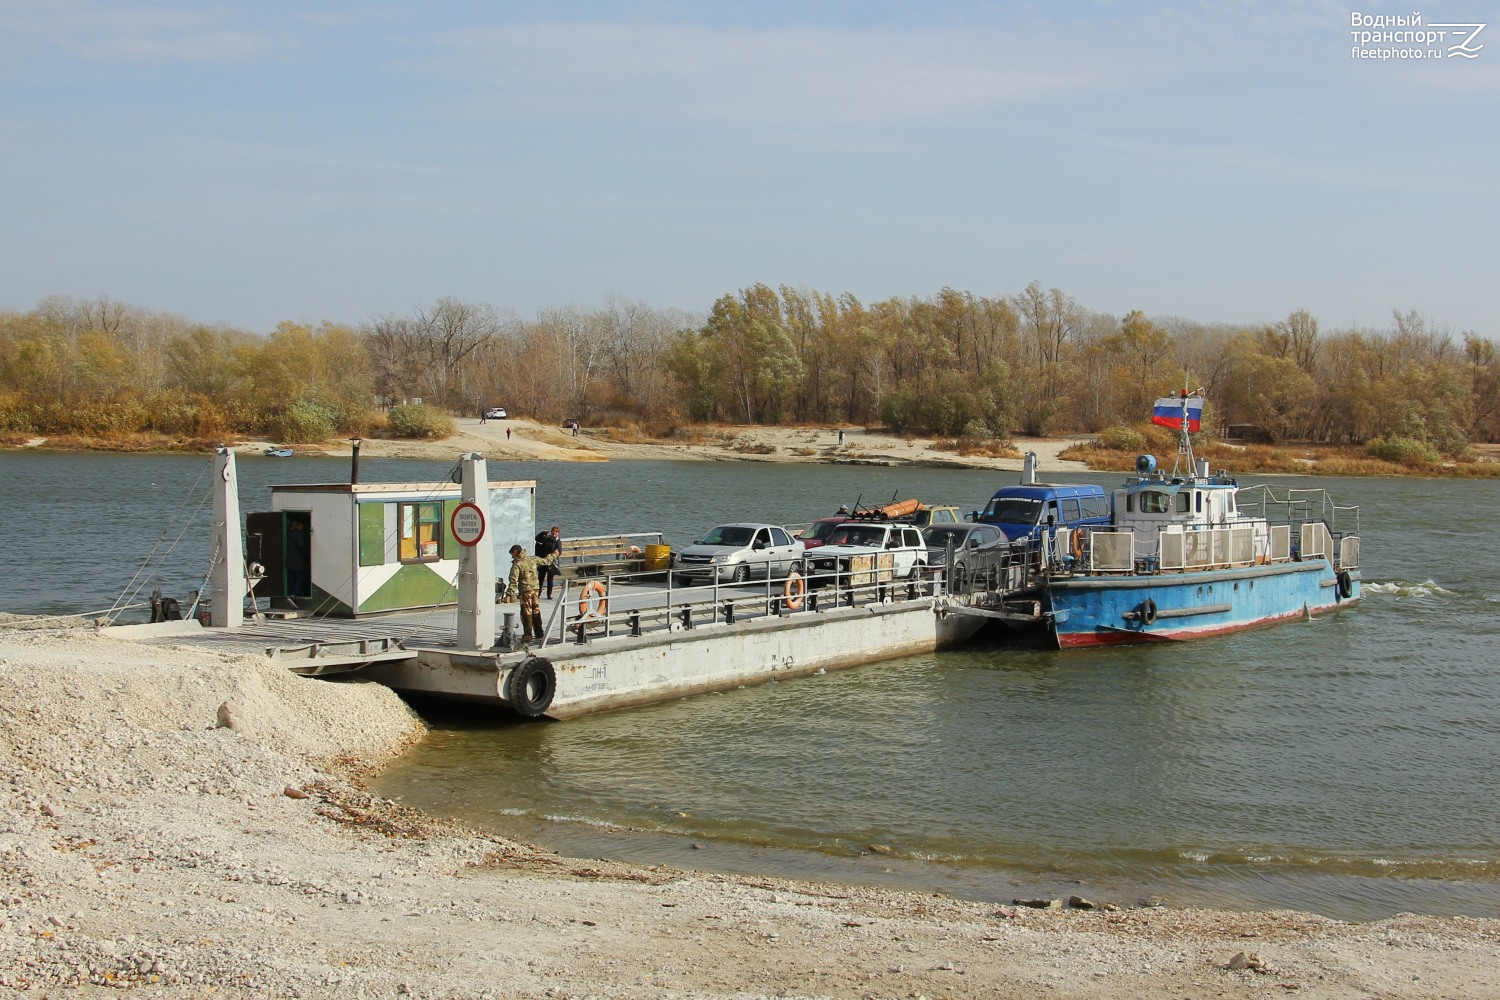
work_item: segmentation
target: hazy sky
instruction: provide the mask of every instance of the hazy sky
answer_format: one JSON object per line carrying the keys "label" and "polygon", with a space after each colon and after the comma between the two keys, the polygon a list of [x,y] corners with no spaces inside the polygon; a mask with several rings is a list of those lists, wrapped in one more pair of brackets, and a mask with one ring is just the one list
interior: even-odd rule
{"label": "hazy sky", "polygon": [[[525,319],[544,306],[600,305],[608,295],[694,312],[757,281],[877,299],[954,289],[1009,296],[1036,278],[1092,309],[1232,322],[1273,321],[1305,307],[1327,328],[1390,326],[1391,309],[1416,309],[1438,325],[1500,338],[1497,185],[1500,132],[1500,7],[1490,0],[1414,4],[836,2],[672,3],[92,2],[88,0],[0,0],[0,308],[30,310],[45,296],[99,297],[264,332],[282,320],[356,322],[454,297],[513,309]],[[1441,43],[1363,46],[1432,49],[1434,59],[1355,58],[1352,14],[1417,12]],[[1472,31],[1431,25],[1486,22],[1496,20],[1468,42],[1473,58],[1447,52]]]}

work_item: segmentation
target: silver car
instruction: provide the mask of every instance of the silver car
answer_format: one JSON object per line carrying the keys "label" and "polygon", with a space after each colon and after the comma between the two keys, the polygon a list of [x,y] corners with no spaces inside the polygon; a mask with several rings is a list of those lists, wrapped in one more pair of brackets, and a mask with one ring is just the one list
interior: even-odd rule
{"label": "silver car", "polygon": [[932,525],[922,533],[928,547],[927,564],[930,572],[945,572],[948,547],[952,545],[954,552],[954,564],[950,578],[955,585],[960,584],[973,572],[984,573],[1005,563],[1010,542],[998,527],[987,524],[962,523]]}
{"label": "silver car", "polygon": [[676,581],[683,584],[721,581],[744,582],[753,577],[773,577],[789,575],[794,570],[800,572],[804,546],[779,525],[746,522],[721,525],[712,529],[696,543],[674,554],[672,569]]}

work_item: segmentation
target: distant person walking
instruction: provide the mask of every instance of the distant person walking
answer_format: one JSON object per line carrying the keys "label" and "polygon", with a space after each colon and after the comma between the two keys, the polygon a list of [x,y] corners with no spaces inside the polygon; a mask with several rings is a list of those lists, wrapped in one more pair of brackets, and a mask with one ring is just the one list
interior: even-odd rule
{"label": "distant person walking", "polygon": [[844,446],[845,432],[841,428],[838,432],[838,441],[840,446]]}
{"label": "distant person walking", "polygon": [[507,441],[511,438],[512,429],[509,427],[507,427],[506,431]]}
{"label": "distant person walking", "polygon": [[520,603],[523,626],[522,643],[542,639],[544,630],[539,603],[539,585],[538,570],[542,567],[549,567],[555,563],[556,555],[541,559],[527,555],[520,543],[510,546],[509,554],[513,560],[508,581],[508,593]]}
{"label": "distant person walking", "polygon": [[537,558],[553,557],[553,562],[539,572],[546,586],[546,597],[550,600],[553,596],[554,582],[560,573],[556,563],[563,550],[560,534],[560,526],[554,525],[550,529],[538,533],[535,539],[534,553]]}
{"label": "distant person walking", "polygon": [[487,412],[484,408],[480,408],[480,414],[479,421],[481,424],[485,424],[487,420]]}

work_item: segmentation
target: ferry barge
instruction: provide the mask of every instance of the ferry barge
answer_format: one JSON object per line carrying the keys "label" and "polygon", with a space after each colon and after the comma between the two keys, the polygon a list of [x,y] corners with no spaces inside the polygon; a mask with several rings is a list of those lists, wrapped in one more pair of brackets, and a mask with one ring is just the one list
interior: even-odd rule
{"label": "ferry barge", "polygon": [[[647,536],[616,536],[618,560],[589,545],[553,601],[543,601],[543,636],[523,645],[512,626],[519,606],[497,602],[497,562],[510,545],[534,534],[534,481],[489,483],[482,456],[463,455],[455,483],[358,483],[357,451],[350,483],[273,487],[273,510],[249,514],[241,537],[234,454],[222,448],[215,457],[213,595],[200,619],[105,629],[121,637],[263,653],[307,675],[347,674],[375,680],[400,691],[506,707],[525,717],[565,718],[863,664],[952,646],[977,633],[984,619],[956,613],[958,602],[930,580],[898,579],[890,553],[873,554],[829,588],[812,589],[800,574],[756,584],[674,585],[667,567],[649,569]],[[640,572],[613,572],[623,564]]]}

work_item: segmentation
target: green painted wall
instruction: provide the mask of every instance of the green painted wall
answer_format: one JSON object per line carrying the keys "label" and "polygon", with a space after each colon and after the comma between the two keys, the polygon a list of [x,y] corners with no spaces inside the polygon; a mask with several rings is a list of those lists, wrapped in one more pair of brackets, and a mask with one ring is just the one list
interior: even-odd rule
{"label": "green painted wall", "polygon": [[360,609],[361,613],[423,607],[444,604],[455,604],[457,600],[457,589],[441,578],[428,564],[408,564],[402,566],[395,575],[375,592],[364,599]]}
{"label": "green painted wall", "polygon": [[357,505],[358,513],[359,566],[373,566],[383,564],[385,559],[385,517],[386,503],[362,503]]}

